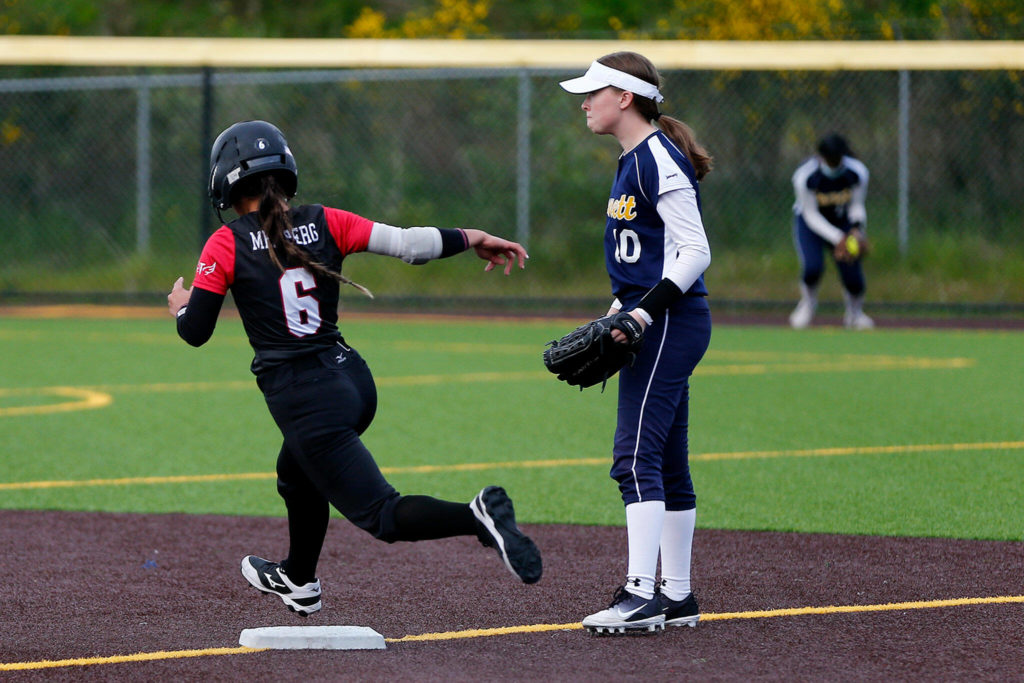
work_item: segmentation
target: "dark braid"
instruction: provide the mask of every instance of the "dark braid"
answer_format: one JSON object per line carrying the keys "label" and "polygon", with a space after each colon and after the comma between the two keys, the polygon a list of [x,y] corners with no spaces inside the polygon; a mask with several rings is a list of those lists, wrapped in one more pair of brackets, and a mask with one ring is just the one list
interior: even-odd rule
{"label": "dark braid", "polygon": [[258,223],[268,237],[269,255],[273,263],[283,272],[287,266],[300,266],[315,276],[321,276],[340,281],[340,274],[329,269],[312,259],[310,254],[285,236],[286,230],[289,234],[293,227],[286,194],[274,175],[269,173],[259,176],[260,183],[258,217]]}
{"label": "dark braid", "polygon": [[372,298],[372,293],[366,288],[352,281],[340,273],[330,269],[312,258],[309,252],[301,248],[285,236],[285,232],[291,232],[293,227],[288,206],[288,197],[281,184],[273,173],[266,173],[245,179],[233,190],[232,195],[242,197],[259,197],[258,222],[268,239],[268,255],[276,267],[283,272],[290,266],[303,268],[312,274],[353,286]]}

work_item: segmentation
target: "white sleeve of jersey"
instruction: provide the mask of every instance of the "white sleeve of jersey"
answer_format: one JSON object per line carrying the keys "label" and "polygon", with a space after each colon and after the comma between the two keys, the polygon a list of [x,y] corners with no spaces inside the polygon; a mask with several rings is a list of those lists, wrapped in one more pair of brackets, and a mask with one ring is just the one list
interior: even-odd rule
{"label": "white sleeve of jersey", "polygon": [[670,190],[661,195],[658,201],[657,210],[665,225],[663,277],[671,280],[685,293],[709,266],[711,261],[711,252],[696,201],[696,192],[692,185],[687,184],[686,187]]}
{"label": "white sleeve of jersey", "polygon": [[807,179],[814,169],[813,162],[808,162],[797,169],[793,177],[793,183],[796,196],[795,211],[802,216],[808,228],[832,244],[838,244],[844,235],[843,231],[829,222],[818,210],[817,199],[814,194],[807,186]]}
{"label": "white sleeve of jersey", "polygon": [[866,166],[860,161],[851,157],[844,157],[844,164],[859,176],[860,181],[852,190],[852,197],[848,209],[848,216],[851,223],[861,224],[862,230],[866,225],[866,200],[869,177],[869,172]]}
{"label": "white sleeve of jersey", "polygon": [[440,231],[434,227],[418,227],[402,228],[375,222],[372,228],[366,251],[399,258],[408,263],[418,265],[439,257],[442,252],[442,240]]}

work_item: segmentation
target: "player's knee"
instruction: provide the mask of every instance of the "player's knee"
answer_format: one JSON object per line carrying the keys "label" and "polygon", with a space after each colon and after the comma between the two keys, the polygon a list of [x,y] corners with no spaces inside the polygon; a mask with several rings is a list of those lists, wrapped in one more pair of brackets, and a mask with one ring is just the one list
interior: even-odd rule
{"label": "player's knee", "polygon": [[306,500],[321,499],[319,492],[307,481],[284,479],[279,475],[277,482],[277,490],[280,496],[288,503],[299,502]]}
{"label": "player's knee", "polygon": [[850,296],[857,297],[862,296],[866,289],[864,278],[852,278],[843,279],[844,287]]}
{"label": "player's knee", "polygon": [[395,507],[401,498],[396,492],[394,496],[358,511],[347,513],[346,517],[355,525],[370,534],[377,539],[389,543],[393,543],[401,539],[395,517]]}
{"label": "player's knee", "polygon": [[815,268],[805,268],[802,273],[802,282],[810,288],[817,286],[821,279],[823,274],[823,268],[813,267]]}

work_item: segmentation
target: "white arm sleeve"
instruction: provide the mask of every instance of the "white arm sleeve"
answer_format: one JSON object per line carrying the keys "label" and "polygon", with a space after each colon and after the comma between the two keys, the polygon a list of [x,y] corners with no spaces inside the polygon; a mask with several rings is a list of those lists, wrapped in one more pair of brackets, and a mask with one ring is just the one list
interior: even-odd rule
{"label": "white arm sleeve", "polygon": [[696,190],[690,185],[676,189],[670,190],[660,195],[657,206],[657,210],[665,225],[665,248],[663,277],[672,280],[682,292],[686,292],[709,266],[711,261],[711,252],[696,201]]}
{"label": "white arm sleeve", "polygon": [[829,222],[818,210],[817,199],[812,191],[804,185],[796,185],[795,190],[797,194],[797,203],[800,208],[800,214],[809,228],[824,239],[834,245],[839,243],[844,235],[843,231]]}
{"label": "white arm sleeve", "polygon": [[817,159],[813,158],[803,163],[794,173],[792,179],[795,195],[794,211],[802,217],[809,229],[833,245],[838,244],[844,234],[842,230],[832,224],[820,214],[815,193],[806,186],[810,176],[819,166]]}
{"label": "white arm sleeve", "polygon": [[367,247],[368,252],[396,257],[410,264],[418,265],[440,257],[442,250],[442,240],[440,231],[434,227],[419,227],[401,228],[381,223],[374,222]]}
{"label": "white arm sleeve", "polygon": [[862,229],[866,227],[866,200],[869,177],[869,172],[866,166],[857,159],[846,157],[843,162],[856,173],[860,177],[860,182],[853,187],[851,200],[848,209],[848,216],[851,223],[861,225]]}

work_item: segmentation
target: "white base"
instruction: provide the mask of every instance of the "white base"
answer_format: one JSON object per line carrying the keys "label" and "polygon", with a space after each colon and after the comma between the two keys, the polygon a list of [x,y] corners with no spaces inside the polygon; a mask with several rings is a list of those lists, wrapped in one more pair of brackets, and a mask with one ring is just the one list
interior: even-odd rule
{"label": "white base", "polygon": [[242,630],[239,640],[240,645],[253,648],[286,649],[329,649],[342,650],[365,649],[387,649],[383,636],[369,627],[351,626],[279,626],[247,629]]}

